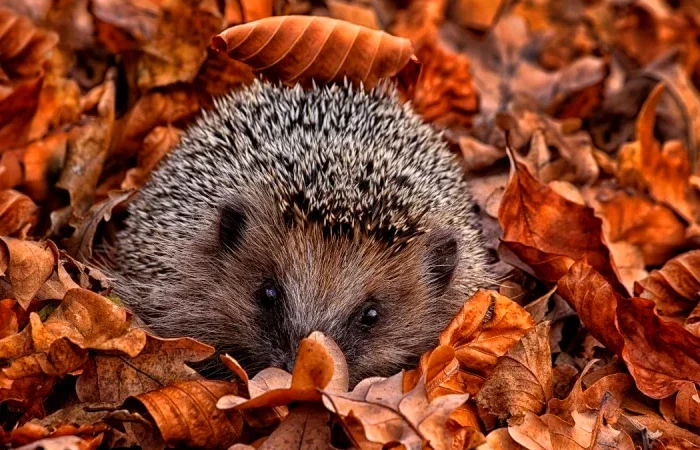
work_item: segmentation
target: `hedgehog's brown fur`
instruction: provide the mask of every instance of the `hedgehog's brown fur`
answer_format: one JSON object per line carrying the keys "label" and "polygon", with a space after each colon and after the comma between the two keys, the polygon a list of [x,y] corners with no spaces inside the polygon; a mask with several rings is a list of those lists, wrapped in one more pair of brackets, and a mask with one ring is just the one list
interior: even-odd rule
{"label": "hedgehog's brown fur", "polygon": [[[218,102],[216,111],[203,116],[159,169],[131,208],[126,229],[119,234],[115,267],[120,278],[120,294],[157,332],[169,336],[190,335],[230,353],[252,372],[270,365],[290,367],[300,338],[318,329],[334,338],[348,358],[352,381],[371,375],[387,375],[410,363],[436,343],[437,336],[473,290],[485,284],[487,277],[484,252],[461,169],[440,138],[408,109],[400,106],[392,93],[382,89],[367,93],[350,88],[324,87],[305,91],[258,83]],[[379,313],[377,323],[367,327],[360,319],[370,307]],[[274,283],[277,300],[269,303],[268,283]]]}

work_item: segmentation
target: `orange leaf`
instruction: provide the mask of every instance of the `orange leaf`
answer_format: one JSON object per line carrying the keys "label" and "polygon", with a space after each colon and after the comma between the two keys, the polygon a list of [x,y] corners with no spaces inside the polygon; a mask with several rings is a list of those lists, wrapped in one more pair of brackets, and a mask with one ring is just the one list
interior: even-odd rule
{"label": "orange leaf", "polygon": [[51,275],[56,265],[57,255],[48,243],[39,243],[8,238],[0,238],[0,276],[4,276],[9,282],[11,290],[8,294],[18,301],[23,308],[27,309],[31,301]]}
{"label": "orange leaf", "polygon": [[313,79],[321,82],[340,81],[345,77],[354,83],[362,83],[368,88],[375,86],[379,79],[396,75],[412,56],[413,50],[410,41],[346,22],[324,17],[286,16],[267,18],[230,28],[212,39],[212,47],[228,54],[231,58],[244,62],[268,77],[290,83],[299,81],[303,83]]}
{"label": "orange leaf", "polygon": [[555,282],[565,275],[574,262],[584,257],[618,291],[626,294],[626,288],[620,283],[616,268],[603,238],[602,229],[602,221],[596,217],[592,209],[565,199],[549,187],[541,183],[530,174],[524,164],[515,162],[510,181],[503,196],[499,212],[499,221],[504,231],[502,243],[512,251],[533,270],[539,279],[548,282]]}
{"label": "orange leaf", "polygon": [[238,394],[237,385],[224,381],[202,380],[182,382],[130,398],[124,404],[126,408],[133,409],[141,405],[147,410],[156,426],[157,426],[166,445],[171,446],[181,445],[202,448],[227,448],[237,441],[242,432],[243,422],[241,414],[237,411],[222,411],[216,408],[217,401],[221,396]]}
{"label": "orange leaf", "polygon": [[549,322],[544,322],[526,332],[520,341],[508,350],[504,356],[500,357],[496,366],[477,395],[476,399],[479,406],[502,419],[521,416],[526,412],[538,413],[544,410],[547,403],[552,397],[552,375],[551,358],[549,342]]}
{"label": "orange leaf", "polygon": [[21,237],[26,235],[31,228],[35,225],[38,219],[38,208],[29,197],[12,189],[0,191],[0,235],[7,236],[17,234]]}

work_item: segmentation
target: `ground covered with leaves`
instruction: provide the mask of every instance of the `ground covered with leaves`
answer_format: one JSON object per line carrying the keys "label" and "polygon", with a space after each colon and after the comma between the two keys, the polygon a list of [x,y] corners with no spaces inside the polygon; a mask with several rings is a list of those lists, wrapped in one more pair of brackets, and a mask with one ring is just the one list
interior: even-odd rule
{"label": "ground covered with leaves", "polygon": [[[700,125],[700,3],[693,0],[452,0],[316,0],[0,0],[0,444],[13,448],[80,449],[127,447],[283,448],[530,449],[700,449]],[[302,341],[293,373],[270,367],[250,378],[233,358],[219,355],[231,372],[231,381],[206,380],[186,364],[210,358],[215,349],[189,338],[161,339],[134,325],[135,319],[111,293],[111,281],[90,264],[94,246],[108,239],[128,203],[200,110],[213,107],[212,98],[253,81],[257,75],[291,85],[335,82],[344,78],[367,89],[390,77],[417,112],[440,129],[468,172],[500,283],[471,297],[417,367],[386,378],[370,378],[350,389],[345,358],[332,340],[317,332]]]}

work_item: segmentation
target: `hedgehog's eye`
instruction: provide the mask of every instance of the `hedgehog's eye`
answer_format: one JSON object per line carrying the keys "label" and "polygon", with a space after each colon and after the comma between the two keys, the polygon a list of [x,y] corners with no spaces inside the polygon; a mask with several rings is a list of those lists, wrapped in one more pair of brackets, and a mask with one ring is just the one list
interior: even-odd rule
{"label": "hedgehog's eye", "polygon": [[365,309],[362,313],[360,320],[361,325],[368,328],[374,326],[377,322],[379,318],[379,313],[375,307],[371,306]]}
{"label": "hedgehog's eye", "polygon": [[272,280],[265,280],[260,286],[256,294],[257,299],[262,307],[266,309],[270,309],[281,299],[282,293],[281,289],[277,283]]}

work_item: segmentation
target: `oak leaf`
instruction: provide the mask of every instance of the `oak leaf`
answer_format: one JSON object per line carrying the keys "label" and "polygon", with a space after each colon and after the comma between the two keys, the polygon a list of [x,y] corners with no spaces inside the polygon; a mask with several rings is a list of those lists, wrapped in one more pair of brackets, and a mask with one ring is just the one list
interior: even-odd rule
{"label": "oak leaf", "polygon": [[20,237],[26,236],[31,228],[38,222],[38,207],[29,197],[17,191],[10,189],[0,191],[0,235],[4,236],[8,236],[16,234]]}
{"label": "oak leaf", "polygon": [[535,325],[529,314],[521,307],[511,300],[492,291],[478,290],[464,305],[460,311],[441,334],[439,340],[439,345],[452,347],[460,367],[462,384],[467,388],[463,391],[475,395],[497,364],[497,360],[522,338],[527,331]]}
{"label": "oak leaf", "polygon": [[0,238],[0,292],[6,296],[17,300],[24,309],[28,308],[29,304],[50,277],[54,271],[58,255],[49,243],[43,242],[21,241],[10,237]]}
{"label": "oak leaf", "polygon": [[498,362],[476,397],[479,406],[502,419],[520,417],[527,412],[538,413],[544,410],[547,403],[552,397],[552,372],[549,342],[549,322],[544,322],[527,331],[520,341],[508,350],[505,355],[499,358]]}
{"label": "oak leaf", "polygon": [[227,53],[231,58],[244,62],[268,77],[288,83],[299,82],[303,84],[313,79],[320,82],[341,81],[345,78],[356,84],[362,83],[367,88],[375,87],[379,79],[396,75],[414,54],[410,41],[378,31],[330,18],[298,16],[268,18],[230,28],[212,39],[212,45],[216,50]]}
{"label": "oak leaf", "polygon": [[332,412],[339,415],[344,421],[350,416],[361,422],[363,437],[373,443],[384,444],[399,442],[409,449],[421,449],[426,444],[437,450],[450,448],[454,438],[445,426],[450,414],[467,400],[468,395],[444,395],[428,401],[424,381],[419,382],[409,393],[403,394],[403,374],[399,373],[389,378],[369,378],[360,382],[352,392],[323,391],[323,404]]}
{"label": "oak leaf", "polygon": [[185,380],[198,380],[202,378],[199,374],[185,364],[185,362],[198,362],[210,357],[214,351],[212,347],[190,338],[178,338],[164,339],[147,334],[140,329],[132,329],[124,337],[134,336],[131,341],[138,342],[139,346],[134,345],[129,348],[116,348],[96,353],[85,365],[76,385],[76,390],[79,400],[86,402],[105,402],[116,403],[124,401],[128,396],[134,396]]}
{"label": "oak leaf", "polygon": [[[180,382],[127,399],[124,403],[124,407],[138,411],[145,410],[159,431],[165,445],[172,446],[183,445],[188,447],[205,448],[227,448],[238,440],[243,430],[243,419],[237,410],[223,411],[216,407],[217,400],[223,396],[238,393],[237,385],[225,381],[201,380]],[[136,435],[142,443],[151,441],[150,430],[139,427]]]}
{"label": "oak leaf", "polygon": [[534,178],[522,163],[514,162],[511,178],[502,199],[498,215],[503,231],[502,243],[533,271],[541,281],[555,282],[561,278],[576,261],[584,257],[619,292],[626,293],[626,289],[620,282],[614,262],[604,240],[602,229],[602,221],[596,217],[592,209],[565,199],[551,189]]}
{"label": "oak leaf", "polygon": [[258,449],[263,450],[273,450],[285,448],[295,448],[311,450],[324,450],[330,447],[331,430],[327,423],[330,418],[329,412],[320,405],[306,404],[293,409],[280,425],[265,441]]}

